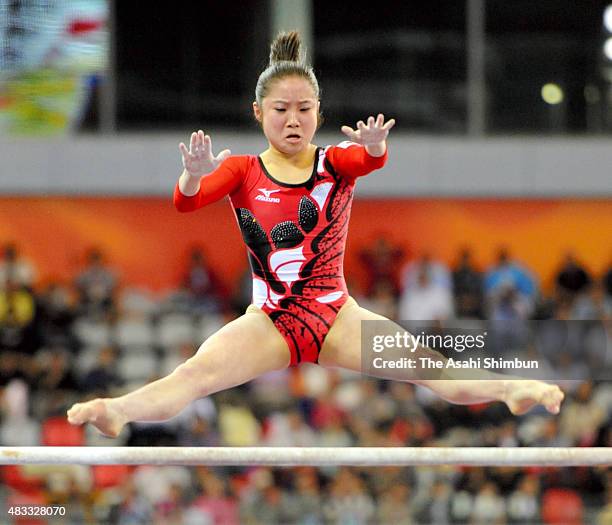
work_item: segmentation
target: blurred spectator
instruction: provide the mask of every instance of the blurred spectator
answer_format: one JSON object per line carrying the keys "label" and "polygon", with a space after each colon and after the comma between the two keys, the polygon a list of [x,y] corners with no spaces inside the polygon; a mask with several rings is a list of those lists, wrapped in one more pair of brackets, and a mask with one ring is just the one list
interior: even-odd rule
{"label": "blurred spectator", "polygon": [[279,524],[288,522],[288,518],[292,515],[291,502],[286,492],[277,485],[270,470],[266,468],[261,468],[252,473],[253,481],[253,488],[240,503],[240,523],[257,525],[262,524]]}
{"label": "blurred spectator", "polygon": [[6,243],[3,248],[3,257],[0,261],[0,289],[4,289],[9,281],[15,283],[19,286],[31,289],[34,283],[36,277],[36,273],[32,265],[26,260],[20,256],[17,246],[12,243]]}
{"label": "blurred spectator", "polygon": [[504,524],[506,516],[505,501],[499,494],[497,486],[494,482],[488,481],[483,484],[483,486],[475,497],[472,512],[472,520],[473,525]]}
{"label": "blurred spectator", "polygon": [[520,480],[516,489],[509,497],[507,505],[507,510],[508,516],[512,522],[521,523],[534,523],[538,521],[540,514],[539,491],[539,480],[533,475],[526,475]]}
{"label": "blurred spectator", "polygon": [[98,248],[93,248],[86,254],[86,265],[83,271],[79,274],[75,280],[75,286],[78,293],[78,304],[79,312],[84,315],[96,318],[109,318],[113,316],[115,312],[115,294],[117,286],[117,278],[114,272],[109,269],[105,264],[102,253]]}
{"label": "blurred spectator", "polygon": [[411,262],[406,265],[402,273],[400,284],[403,292],[404,291],[418,285],[422,270],[426,270],[432,284],[443,289],[452,290],[452,277],[446,265],[438,261],[434,260],[430,254],[426,253],[420,259]]}
{"label": "blurred spectator", "polygon": [[571,446],[574,444],[570,438],[569,435],[562,431],[557,418],[551,417],[546,417],[543,421],[541,428],[539,429],[537,437],[531,442],[531,446],[538,447],[566,447]]}
{"label": "blurred spectator", "polygon": [[[497,321],[513,321],[528,320],[533,307],[533,303],[528,298],[521,294],[511,284],[507,283],[498,287],[495,292],[489,296],[489,319]],[[496,325],[501,327],[503,325]]]}
{"label": "blurred spectator", "polygon": [[318,446],[331,447],[349,447],[354,445],[353,438],[340,417],[335,416],[328,419],[325,422],[319,430],[319,434],[317,436],[318,442]]}
{"label": "blurred spectator", "polygon": [[486,274],[484,283],[486,292],[491,293],[497,288],[506,284],[510,284],[520,293],[526,296],[531,297],[537,292],[534,279],[530,272],[519,264],[511,259],[507,248],[503,247],[499,249],[497,256],[497,263]]}
{"label": "blurred spectator", "polygon": [[186,517],[189,516],[188,523],[204,523],[214,525],[237,525],[239,522],[239,511],[237,501],[233,498],[229,497],[224,481],[208,469],[201,468],[197,469],[199,485],[202,493],[195,499],[186,513]]}
{"label": "blurred spectator", "polygon": [[583,316],[582,319],[596,319],[608,321],[612,319],[612,296],[606,293],[603,282],[595,282],[591,290],[590,300],[592,309],[589,316]]}
{"label": "blurred spectator", "polygon": [[152,506],[148,500],[136,489],[133,478],[128,478],[122,487],[118,495],[120,503],[116,512],[116,523],[128,525],[146,523],[152,523],[153,515],[152,517],[153,510]]}
{"label": "blurred spectator", "polygon": [[259,441],[261,433],[261,426],[254,416],[247,403],[243,402],[236,396],[231,397],[226,395],[226,399],[231,402],[222,403],[219,409],[219,428],[221,436],[221,441],[224,446],[255,446]]}
{"label": "blurred spectator", "polygon": [[386,524],[409,525],[413,523],[412,509],[409,503],[410,499],[410,488],[404,483],[395,483],[379,497],[377,508],[376,519],[378,523]]}
{"label": "blurred spectator", "polygon": [[22,365],[21,355],[16,352],[4,349],[0,351],[0,388],[6,385],[14,379],[26,379],[30,377]]}
{"label": "blurred spectator", "polygon": [[415,388],[413,385],[403,382],[395,381],[390,383],[388,390],[389,394],[395,405],[394,414],[398,417],[404,418],[411,420],[424,416],[424,411],[417,400],[415,394]]}
{"label": "blurred spectator", "polygon": [[267,435],[265,441],[268,446],[289,446],[302,447],[315,446],[317,437],[312,428],[307,425],[301,413],[297,410],[293,409],[285,413],[279,412],[274,414],[269,418]]}
{"label": "blurred spectator", "polygon": [[491,305],[491,310],[495,310],[498,306],[499,315],[512,315],[516,314],[528,316],[534,308],[537,291],[535,279],[527,269],[511,259],[507,248],[501,247],[498,252],[496,264],[486,273],[484,281],[484,291]]}
{"label": "blurred spectator", "polygon": [[28,386],[22,380],[14,379],[5,388],[3,394],[0,415],[0,443],[5,446],[38,446],[40,443],[40,424],[29,416],[29,397]]}
{"label": "blurred spectator", "polygon": [[220,437],[218,432],[213,424],[209,419],[196,414],[189,419],[185,419],[178,435],[178,445],[187,447],[192,446],[219,446],[220,442]]}
{"label": "blurred spectator", "polygon": [[291,520],[299,523],[322,523],[322,496],[317,471],[312,467],[302,467],[295,470],[294,481],[294,487],[295,491],[290,499]]}
{"label": "blurred spectator", "polygon": [[443,525],[450,523],[450,508],[452,488],[447,481],[437,480],[434,483],[426,499],[423,500],[420,507],[415,516],[417,523]]}
{"label": "blurred spectator", "polygon": [[507,420],[501,424],[501,425],[498,429],[497,446],[502,447],[515,447],[519,446],[518,438],[517,433],[517,423],[513,420]]}
{"label": "blurred spectator", "polygon": [[74,302],[71,291],[68,287],[58,282],[54,282],[49,284],[38,297],[40,309],[40,323],[42,342],[45,345],[51,345],[64,346],[74,350],[77,344],[72,332],[72,324],[75,318],[76,314],[74,306]]}
{"label": "blurred spectator", "polygon": [[248,384],[248,390],[253,396],[252,406],[255,413],[262,418],[273,412],[284,412],[291,404],[290,380],[292,371],[288,369],[270,372],[255,379]]}
{"label": "blurred spectator", "polygon": [[314,402],[310,415],[310,421],[314,428],[317,430],[329,425],[329,423],[337,420],[343,422],[345,417],[345,412],[339,407],[330,390],[325,392],[321,392],[320,396]]}
{"label": "blurred spectator", "polygon": [[106,397],[112,389],[121,386],[123,382],[119,375],[117,367],[119,350],[115,347],[111,346],[106,346],[100,349],[96,363],[87,373],[82,383],[83,390],[93,394],[97,397]]}
{"label": "blurred spectator", "polygon": [[573,298],[578,294],[586,291],[591,283],[592,279],[586,270],[580,265],[573,252],[568,252],[562,265],[555,278],[555,282],[557,286],[557,290],[561,297],[566,297]]}
{"label": "blurred spectator", "polygon": [[473,508],[474,498],[470,492],[464,489],[460,489],[455,491],[451,499],[450,513],[452,518],[452,523],[469,523]]}
{"label": "blurred spectator", "polygon": [[459,260],[452,274],[453,286],[453,291],[455,295],[455,306],[457,317],[482,318],[483,314],[483,306],[482,273],[475,268],[472,259],[472,251],[468,248],[463,248],[460,253]]}
{"label": "blurred spectator", "polygon": [[29,289],[24,285],[10,279],[5,282],[5,286],[0,291],[0,347],[5,351],[14,351],[31,356],[39,346],[39,333],[37,323],[37,317],[38,311],[35,297]]}
{"label": "blurred spectator", "polygon": [[415,268],[417,270],[416,283],[407,285],[404,289],[400,300],[399,311],[399,316],[400,320],[433,320],[437,321],[449,319],[453,314],[453,300],[449,286],[444,285],[445,280],[435,280],[430,273],[433,269],[429,264],[423,262]]}
{"label": "blurred spectator", "polygon": [[395,291],[391,284],[388,280],[382,280],[380,281],[375,281],[372,286],[370,295],[360,298],[359,302],[360,306],[392,320],[397,320],[397,296]]}
{"label": "blurred spectator", "polygon": [[560,415],[560,428],[562,433],[579,446],[594,446],[601,425],[603,425],[607,415],[604,409],[593,396],[593,384],[585,380],[580,386],[576,392],[575,398],[571,399],[566,402]]}
{"label": "blurred spectator", "polygon": [[194,248],[190,254],[189,263],[183,281],[184,287],[190,295],[193,303],[193,307],[200,313],[220,313],[225,310],[226,302],[225,293],[220,281],[208,263],[204,251],[200,248]]}
{"label": "blurred spectator", "polygon": [[395,297],[399,295],[398,274],[403,254],[402,249],[393,245],[383,236],[379,236],[372,242],[371,246],[360,251],[359,256],[366,273],[366,279],[365,296],[370,297],[374,294],[376,285],[382,284]]}
{"label": "blurred spectator", "polygon": [[369,422],[375,426],[391,422],[395,415],[396,403],[389,393],[388,389],[381,391],[379,382],[369,379],[365,379],[360,382],[359,386],[361,390],[361,403],[351,411],[351,416],[362,419]]}
{"label": "blurred spectator", "polygon": [[40,352],[36,357],[39,373],[36,383],[36,389],[42,394],[61,391],[68,393],[80,390],[80,385],[73,371],[67,352],[63,349],[52,349],[52,350]]}
{"label": "blurred spectator", "polygon": [[134,485],[138,494],[151,505],[158,519],[153,519],[150,523],[174,523],[170,518],[183,494],[191,485],[192,481],[190,471],[186,467],[174,466],[158,467],[154,466],[138,466],[133,473]]}
{"label": "blurred spectator", "polygon": [[156,503],[154,511],[154,522],[161,523],[183,523],[183,511],[185,500],[185,495],[183,491],[184,487],[176,483],[171,483],[165,496],[165,497],[159,499]]}
{"label": "blurred spectator", "polygon": [[375,515],[375,506],[372,497],[366,492],[363,480],[356,474],[346,468],[341,468],[338,473],[332,481],[328,497],[323,506],[323,512],[326,520],[335,523],[366,524],[371,522]]}

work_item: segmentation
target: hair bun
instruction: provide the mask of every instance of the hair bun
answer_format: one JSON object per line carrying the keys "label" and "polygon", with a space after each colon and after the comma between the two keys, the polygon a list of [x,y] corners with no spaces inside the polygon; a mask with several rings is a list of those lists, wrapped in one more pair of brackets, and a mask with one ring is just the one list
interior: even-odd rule
{"label": "hair bun", "polygon": [[298,31],[282,32],[276,37],[271,45],[270,60],[270,65],[283,61],[296,62],[300,62],[301,60],[300,54],[301,42]]}

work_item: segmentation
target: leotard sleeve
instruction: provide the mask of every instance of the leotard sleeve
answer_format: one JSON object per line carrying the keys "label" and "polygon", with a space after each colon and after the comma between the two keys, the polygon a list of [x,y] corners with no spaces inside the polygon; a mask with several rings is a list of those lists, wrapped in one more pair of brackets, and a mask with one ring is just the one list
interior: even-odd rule
{"label": "leotard sleeve", "polygon": [[179,212],[188,212],[193,211],[211,203],[215,202],[237,190],[243,182],[247,167],[248,158],[245,156],[232,156],[223,161],[219,167],[215,170],[201,179],[199,191],[192,196],[186,196],[180,191],[178,181],[175,186],[173,200],[175,206]]}
{"label": "leotard sleeve", "polygon": [[388,148],[383,156],[377,157],[369,155],[364,146],[349,141],[345,141],[335,146],[330,147],[327,152],[327,158],[336,172],[341,176],[354,180],[384,166],[388,156]]}

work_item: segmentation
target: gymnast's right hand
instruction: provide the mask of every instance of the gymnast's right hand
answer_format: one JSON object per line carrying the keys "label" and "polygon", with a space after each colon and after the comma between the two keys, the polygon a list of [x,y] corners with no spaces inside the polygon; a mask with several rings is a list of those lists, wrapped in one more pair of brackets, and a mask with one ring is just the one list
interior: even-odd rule
{"label": "gymnast's right hand", "polygon": [[211,138],[201,130],[191,133],[190,145],[189,150],[182,141],[179,146],[182,156],[182,160],[185,171],[192,177],[199,178],[215,170],[231,153],[229,149],[222,150],[216,157],[212,153]]}

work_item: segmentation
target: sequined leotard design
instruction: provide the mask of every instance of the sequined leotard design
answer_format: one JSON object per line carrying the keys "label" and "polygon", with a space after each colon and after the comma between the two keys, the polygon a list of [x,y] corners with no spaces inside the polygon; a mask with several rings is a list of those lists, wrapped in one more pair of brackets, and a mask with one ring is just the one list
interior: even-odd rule
{"label": "sequined leotard design", "polygon": [[309,179],[302,184],[289,184],[277,180],[269,174],[260,158],[255,156],[231,156],[214,172],[204,177],[199,193],[192,197],[183,196],[176,185],[174,197],[175,204],[180,211],[191,211],[229,194],[247,249],[253,277],[253,303],[268,315],[287,343],[291,354],[291,366],[305,361],[316,362],[324,340],[348,294],[343,273],[343,260],[355,179],[385,164],[386,157],[373,157],[367,154],[364,147],[350,142],[344,142],[339,145],[316,149],[313,170]]}

